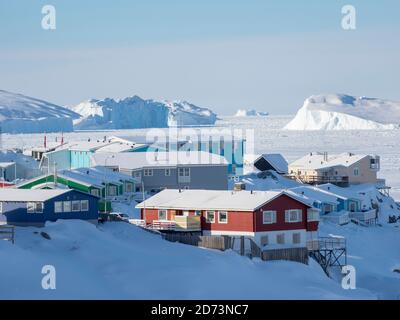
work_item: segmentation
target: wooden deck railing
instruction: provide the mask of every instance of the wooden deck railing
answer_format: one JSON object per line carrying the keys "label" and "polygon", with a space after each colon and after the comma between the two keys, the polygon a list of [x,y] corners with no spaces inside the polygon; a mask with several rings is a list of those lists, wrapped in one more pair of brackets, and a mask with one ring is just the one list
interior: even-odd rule
{"label": "wooden deck railing", "polygon": [[7,240],[12,242],[13,245],[15,242],[15,230],[14,226],[4,225],[0,225],[0,240]]}
{"label": "wooden deck railing", "polygon": [[338,249],[345,249],[346,247],[346,240],[345,238],[333,237],[321,237],[317,239],[315,239],[307,240],[307,247],[309,251],[329,250]]}

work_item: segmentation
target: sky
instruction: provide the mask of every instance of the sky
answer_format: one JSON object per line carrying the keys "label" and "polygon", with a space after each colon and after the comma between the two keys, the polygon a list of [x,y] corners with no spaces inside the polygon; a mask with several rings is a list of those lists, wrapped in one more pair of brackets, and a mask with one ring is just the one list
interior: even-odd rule
{"label": "sky", "polygon": [[[122,98],[135,95],[150,99],[187,100],[197,105],[211,108],[220,115],[231,115],[238,109],[255,109],[273,114],[294,114],[308,96],[323,93],[339,93],[400,100],[400,2],[396,0],[319,0],[300,1],[296,0],[201,0],[141,0],[87,1],[65,0],[0,0],[0,89],[21,93],[62,105],[73,105],[91,98]],[[56,8],[56,30],[42,29],[42,6],[51,4]],[[356,8],[356,30],[342,29],[342,7],[349,4]]]}

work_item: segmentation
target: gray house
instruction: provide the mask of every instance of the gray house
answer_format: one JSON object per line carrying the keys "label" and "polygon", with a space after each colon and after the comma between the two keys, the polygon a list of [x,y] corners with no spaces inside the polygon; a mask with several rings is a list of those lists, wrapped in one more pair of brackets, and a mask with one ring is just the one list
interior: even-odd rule
{"label": "gray house", "polygon": [[224,157],[218,155],[200,151],[177,151],[173,152],[150,152],[128,153],[104,153],[94,154],[91,159],[92,165],[99,165],[112,168],[112,169],[129,175],[141,181],[136,188],[136,192],[141,191],[143,186],[145,191],[157,192],[163,189],[201,189],[224,190],[228,189],[228,163]]}

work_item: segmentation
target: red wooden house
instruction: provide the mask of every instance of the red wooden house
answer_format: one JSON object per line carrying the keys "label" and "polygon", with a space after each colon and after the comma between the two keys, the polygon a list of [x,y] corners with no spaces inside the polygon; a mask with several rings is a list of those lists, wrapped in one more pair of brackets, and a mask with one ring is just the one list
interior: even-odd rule
{"label": "red wooden house", "polygon": [[[319,214],[318,210],[314,209],[305,197],[300,197],[284,191],[237,191],[203,190],[174,190],[166,189],[136,206],[141,209],[142,219],[148,224],[157,224],[165,222],[178,222],[181,231],[185,231],[183,220],[189,221],[190,231],[202,231],[203,235],[216,235],[245,236],[252,237],[257,244],[263,247],[306,247],[307,240],[317,237]],[[197,218],[197,226],[194,224]]]}

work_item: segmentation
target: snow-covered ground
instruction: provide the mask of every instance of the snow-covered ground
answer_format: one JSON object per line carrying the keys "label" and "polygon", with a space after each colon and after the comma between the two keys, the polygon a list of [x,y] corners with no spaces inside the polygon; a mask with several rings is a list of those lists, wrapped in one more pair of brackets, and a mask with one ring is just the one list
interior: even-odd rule
{"label": "snow-covered ground", "polygon": [[299,110],[294,118],[285,128],[289,130],[361,130],[390,129],[399,128],[400,124],[400,102],[396,102],[383,99],[361,97],[357,97],[341,94],[328,94],[324,95],[314,95],[305,100],[304,104]]}
{"label": "snow-covered ground", "polygon": [[[106,223],[97,227],[82,221],[59,221],[55,223],[48,223],[43,229],[29,228],[16,228],[16,245],[4,241],[0,241],[0,299],[170,299],[373,299],[377,296],[361,288],[354,290],[344,290],[339,283],[327,277],[318,264],[313,261],[308,266],[298,263],[278,261],[266,263],[258,259],[251,260],[232,251],[223,252],[199,248],[163,240],[157,235],[149,233],[127,223],[120,222]],[[56,290],[43,290],[41,286],[42,277],[41,270],[44,265],[53,265],[56,270]],[[52,239],[46,240],[39,232],[46,232]]]}

